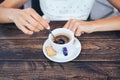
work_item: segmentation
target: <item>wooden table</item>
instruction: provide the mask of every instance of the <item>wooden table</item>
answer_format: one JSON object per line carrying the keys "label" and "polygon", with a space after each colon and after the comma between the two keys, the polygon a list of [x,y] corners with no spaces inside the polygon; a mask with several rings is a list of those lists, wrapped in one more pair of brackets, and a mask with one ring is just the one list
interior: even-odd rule
{"label": "wooden table", "polygon": [[[45,57],[42,50],[42,46],[48,35],[48,31],[46,30],[42,31],[31,36],[26,35],[24,34],[19,30],[18,30],[14,24],[0,24],[0,80],[120,80],[120,33],[118,32],[107,32],[99,33],[87,34],[83,35],[77,38],[82,42],[82,51],[80,55],[74,60],[70,62],[66,63],[56,63],[49,60]],[[50,24],[53,30],[54,28],[63,26],[66,22],[51,22]]]}

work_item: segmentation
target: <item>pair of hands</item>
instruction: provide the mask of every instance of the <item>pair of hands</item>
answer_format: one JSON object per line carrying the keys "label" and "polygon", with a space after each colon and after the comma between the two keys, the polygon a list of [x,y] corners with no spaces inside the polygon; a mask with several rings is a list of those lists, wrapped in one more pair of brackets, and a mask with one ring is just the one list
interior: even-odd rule
{"label": "pair of hands", "polygon": [[[34,33],[34,32],[38,32],[45,29],[50,29],[49,22],[50,21],[43,18],[40,16],[39,15],[35,10],[31,8],[29,8],[22,10],[18,10],[12,14],[14,16],[9,16],[9,20],[10,19],[15,23],[18,28],[26,34],[29,34],[30,35]],[[76,36],[79,36],[84,33],[91,33],[92,31],[91,27],[92,29],[92,27],[90,22],[87,22],[74,19],[69,20],[65,25],[64,28],[71,29],[69,30],[73,31]]]}

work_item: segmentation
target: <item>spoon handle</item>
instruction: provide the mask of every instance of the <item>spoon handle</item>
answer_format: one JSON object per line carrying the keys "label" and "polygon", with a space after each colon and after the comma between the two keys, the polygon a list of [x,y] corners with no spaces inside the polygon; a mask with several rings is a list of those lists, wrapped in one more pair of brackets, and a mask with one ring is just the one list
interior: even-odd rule
{"label": "spoon handle", "polygon": [[50,29],[48,30],[50,34],[51,32],[51,34],[53,37],[54,39],[55,37]]}

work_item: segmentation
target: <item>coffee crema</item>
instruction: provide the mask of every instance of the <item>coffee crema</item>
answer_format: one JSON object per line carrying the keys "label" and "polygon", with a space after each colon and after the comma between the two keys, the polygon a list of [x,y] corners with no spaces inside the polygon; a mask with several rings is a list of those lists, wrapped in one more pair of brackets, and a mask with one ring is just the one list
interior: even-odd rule
{"label": "coffee crema", "polygon": [[55,38],[53,40],[54,43],[59,44],[65,44],[69,42],[70,40],[70,38],[68,36],[64,35],[60,34],[62,35],[59,35],[55,36]]}

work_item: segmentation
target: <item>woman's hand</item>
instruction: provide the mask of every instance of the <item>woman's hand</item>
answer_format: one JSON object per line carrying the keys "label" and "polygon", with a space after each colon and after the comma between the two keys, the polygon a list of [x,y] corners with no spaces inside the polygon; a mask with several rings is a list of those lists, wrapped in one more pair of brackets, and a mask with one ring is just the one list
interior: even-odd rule
{"label": "woman's hand", "polygon": [[14,12],[11,12],[10,16],[9,14],[8,17],[9,19],[16,24],[17,27],[26,34],[29,34],[30,35],[34,33],[34,32],[38,32],[45,29],[49,29],[50,28],[49,25],[49,21],[42,18],[36,11],[31,8],[28,8],[23,10],[17,9],[12,11]]}
{"label": "woman's hand", "polygon": [[69,30],[73,31],[76,36],[81,36],[81,34],[88,33],[92,33],[94,28],[93,24],[90,22],[82,21],[75,19],[71,19],[65,24],[64,28],[71,29]]}

